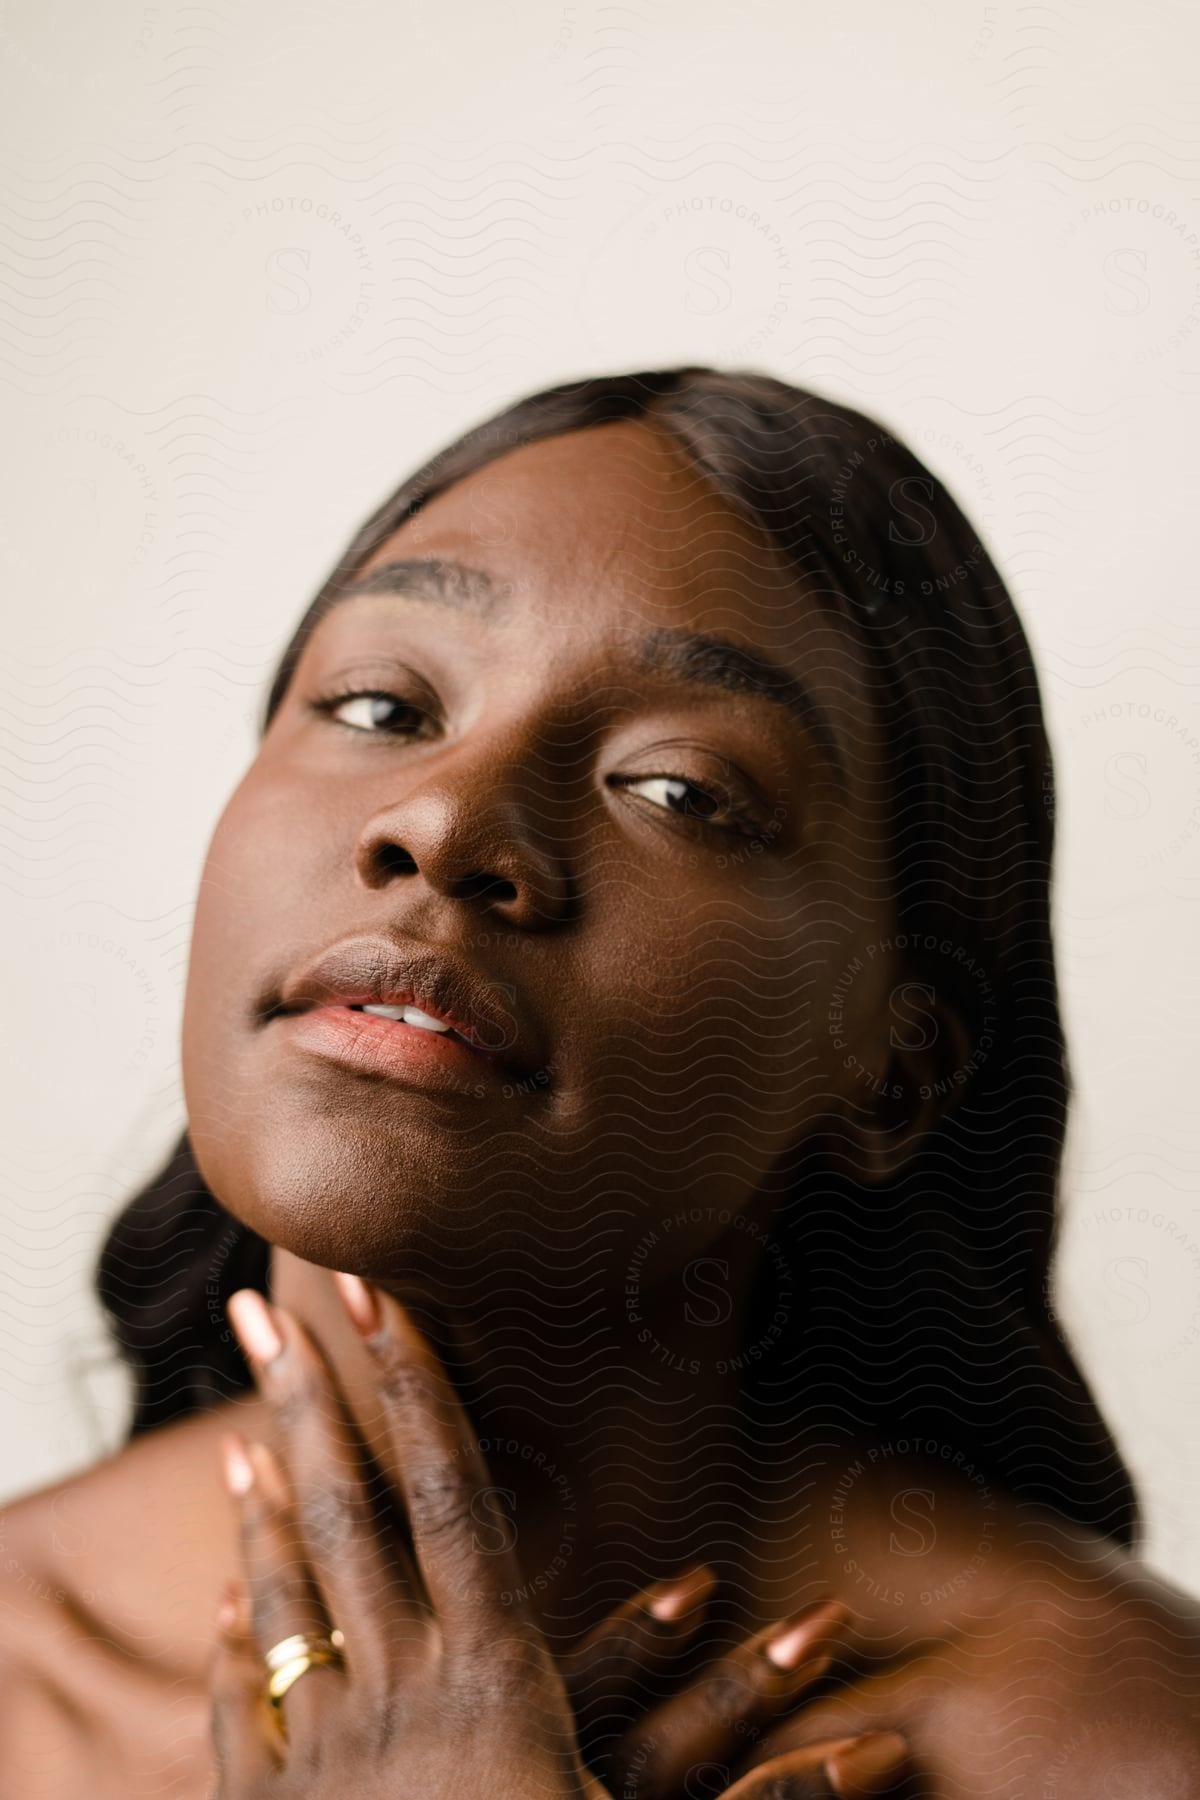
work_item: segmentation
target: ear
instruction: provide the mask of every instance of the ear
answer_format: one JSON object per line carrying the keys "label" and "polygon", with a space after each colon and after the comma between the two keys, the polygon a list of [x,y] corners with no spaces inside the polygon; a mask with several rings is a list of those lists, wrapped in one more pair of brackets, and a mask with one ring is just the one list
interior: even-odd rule
{"label": "ear", "polygon": [[928,1134],[951,1112],[969,1083],[974,1064],[971,1038],[958,1012],[930,984],[912,976],[894,985],[874,1032],[874,1052],[856,1058],[830,1144],[832,1159],[858,1182],[879,1186],[898,1175]]}

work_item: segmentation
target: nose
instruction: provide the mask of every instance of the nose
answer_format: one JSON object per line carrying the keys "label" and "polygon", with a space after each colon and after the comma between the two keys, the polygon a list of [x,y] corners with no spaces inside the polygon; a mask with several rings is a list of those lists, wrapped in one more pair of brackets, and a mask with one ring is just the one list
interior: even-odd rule
{"label": "nose", "polygon": [[501,924],[530,931],[547,929],[565,919],[571,904],[571,882],[564,855],[552,849],[521,801],[509,796],[466,791],[461,787],[430,780],[373,813],[359,836],[355,857],[358,880],[373,892],[400,883],[468,906]]}

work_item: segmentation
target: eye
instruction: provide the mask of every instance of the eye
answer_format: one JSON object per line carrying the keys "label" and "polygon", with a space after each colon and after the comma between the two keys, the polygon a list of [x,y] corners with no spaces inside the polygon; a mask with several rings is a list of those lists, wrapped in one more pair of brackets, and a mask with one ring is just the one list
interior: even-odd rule
{"label": "eye", "polygon": [[682,776],[664,773],[646,776],[609,776],[609,785],[630,790],[640,790],[640,796],[656,807],[682,820],[719,829],[738,829],[752,836],[761,828],[749,803],[734,791],[719,786],[698,783]]}
{"label": "eye", "polygon": [[[342,691],[319,697],[310,702],[311,707],[322,716],[364,735],[411,737],[419,735],[430,722],[430,715],[421,707],[399,694],[385,690]],[[389,721],[388,713],[398,715]]]}
{"label": "eye", "polygon": [[721,811],[721,799],[716,794],[682,777],[662,775],[640,778],[633,778],[621,784],[633,788],[640,788],[646,798],[683,816],[709,818]]}

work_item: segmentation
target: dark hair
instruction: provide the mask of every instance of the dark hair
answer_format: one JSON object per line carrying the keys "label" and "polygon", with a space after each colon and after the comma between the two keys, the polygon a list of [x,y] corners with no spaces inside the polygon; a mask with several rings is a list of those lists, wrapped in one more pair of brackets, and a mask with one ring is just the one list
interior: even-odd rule
{"label": "dark hair", "polygon": [[[690,366],[568,382],[518,401],[440,452],[385,501],[358,532],[295,631],[265,698],[264,732],[284,694],[307,636],[333,596],[387,538],[433,496],[513,448],[568,431],[641,417],[666,430],[736,512],[767,530],[823,610],[853,634],[870,664],[891,776],[889,890],[906,967],[952,1004],[966,1027],[971,1057],[945,1077],[957,1099],[902,1171],[884,1185],[860,1185],[822,1142],[801,1147],[779,1226],[807,1292],[761,1393],[784,1393],[784,1371],[803,1372],[789,1405],[821,1439],[869,1438],[941,1455],[964,1451],[1012,1492],[1130,1545],[1139,1522],[1132,1481],[1047,1303],[1069,1088],[1049,920],[1054,784],[1036,676],[1025,634],[998,571],[949,493],[901,441],[865,416],[767,375]],[[131,1436],[232,1396],[250,1379],[222,1309],[236,1286],[267,1287],[269,1246],[228,1214],[204,1185],[185,1132],[160,1175],[115,1220],[97,1263],[97,1292],[137,1384]]]}

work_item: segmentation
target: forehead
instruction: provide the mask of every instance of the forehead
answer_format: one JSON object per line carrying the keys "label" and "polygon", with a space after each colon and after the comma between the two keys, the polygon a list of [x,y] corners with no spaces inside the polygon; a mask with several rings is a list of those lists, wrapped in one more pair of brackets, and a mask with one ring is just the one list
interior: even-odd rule
{"label": "forehead", "polygon": [[558,435],[508,452],[438,495],[382,542],[322,617],[315,644],[347,647],[374,623],[433,632],[443,643],[468,641],[506,681],[566,680],[586,688],[652,677],[681,704],[767,705],[755,717],[772,738],[800,723],[820,747],[841,791],[875,792],[880,743],[862,656],[845,628],[820,605],[756,519],[737,514],[670,436],[637,420]]}
{"label": "forehead", "polygon": [[738,516],[668,434],[642,421],[623,421],[549,438],[508,452],[438,495],[398,529],[360,568],[359,581],[400,558],[443,558],[483,569],[501,586],[506,604],[488,611],[496,629],[538,627],[600,642],[654,627],[690,628],[738,639],[780,658],[830,663],[842,681],[857,679],[856,659],[844,633],[831,624],[758,522]]}

